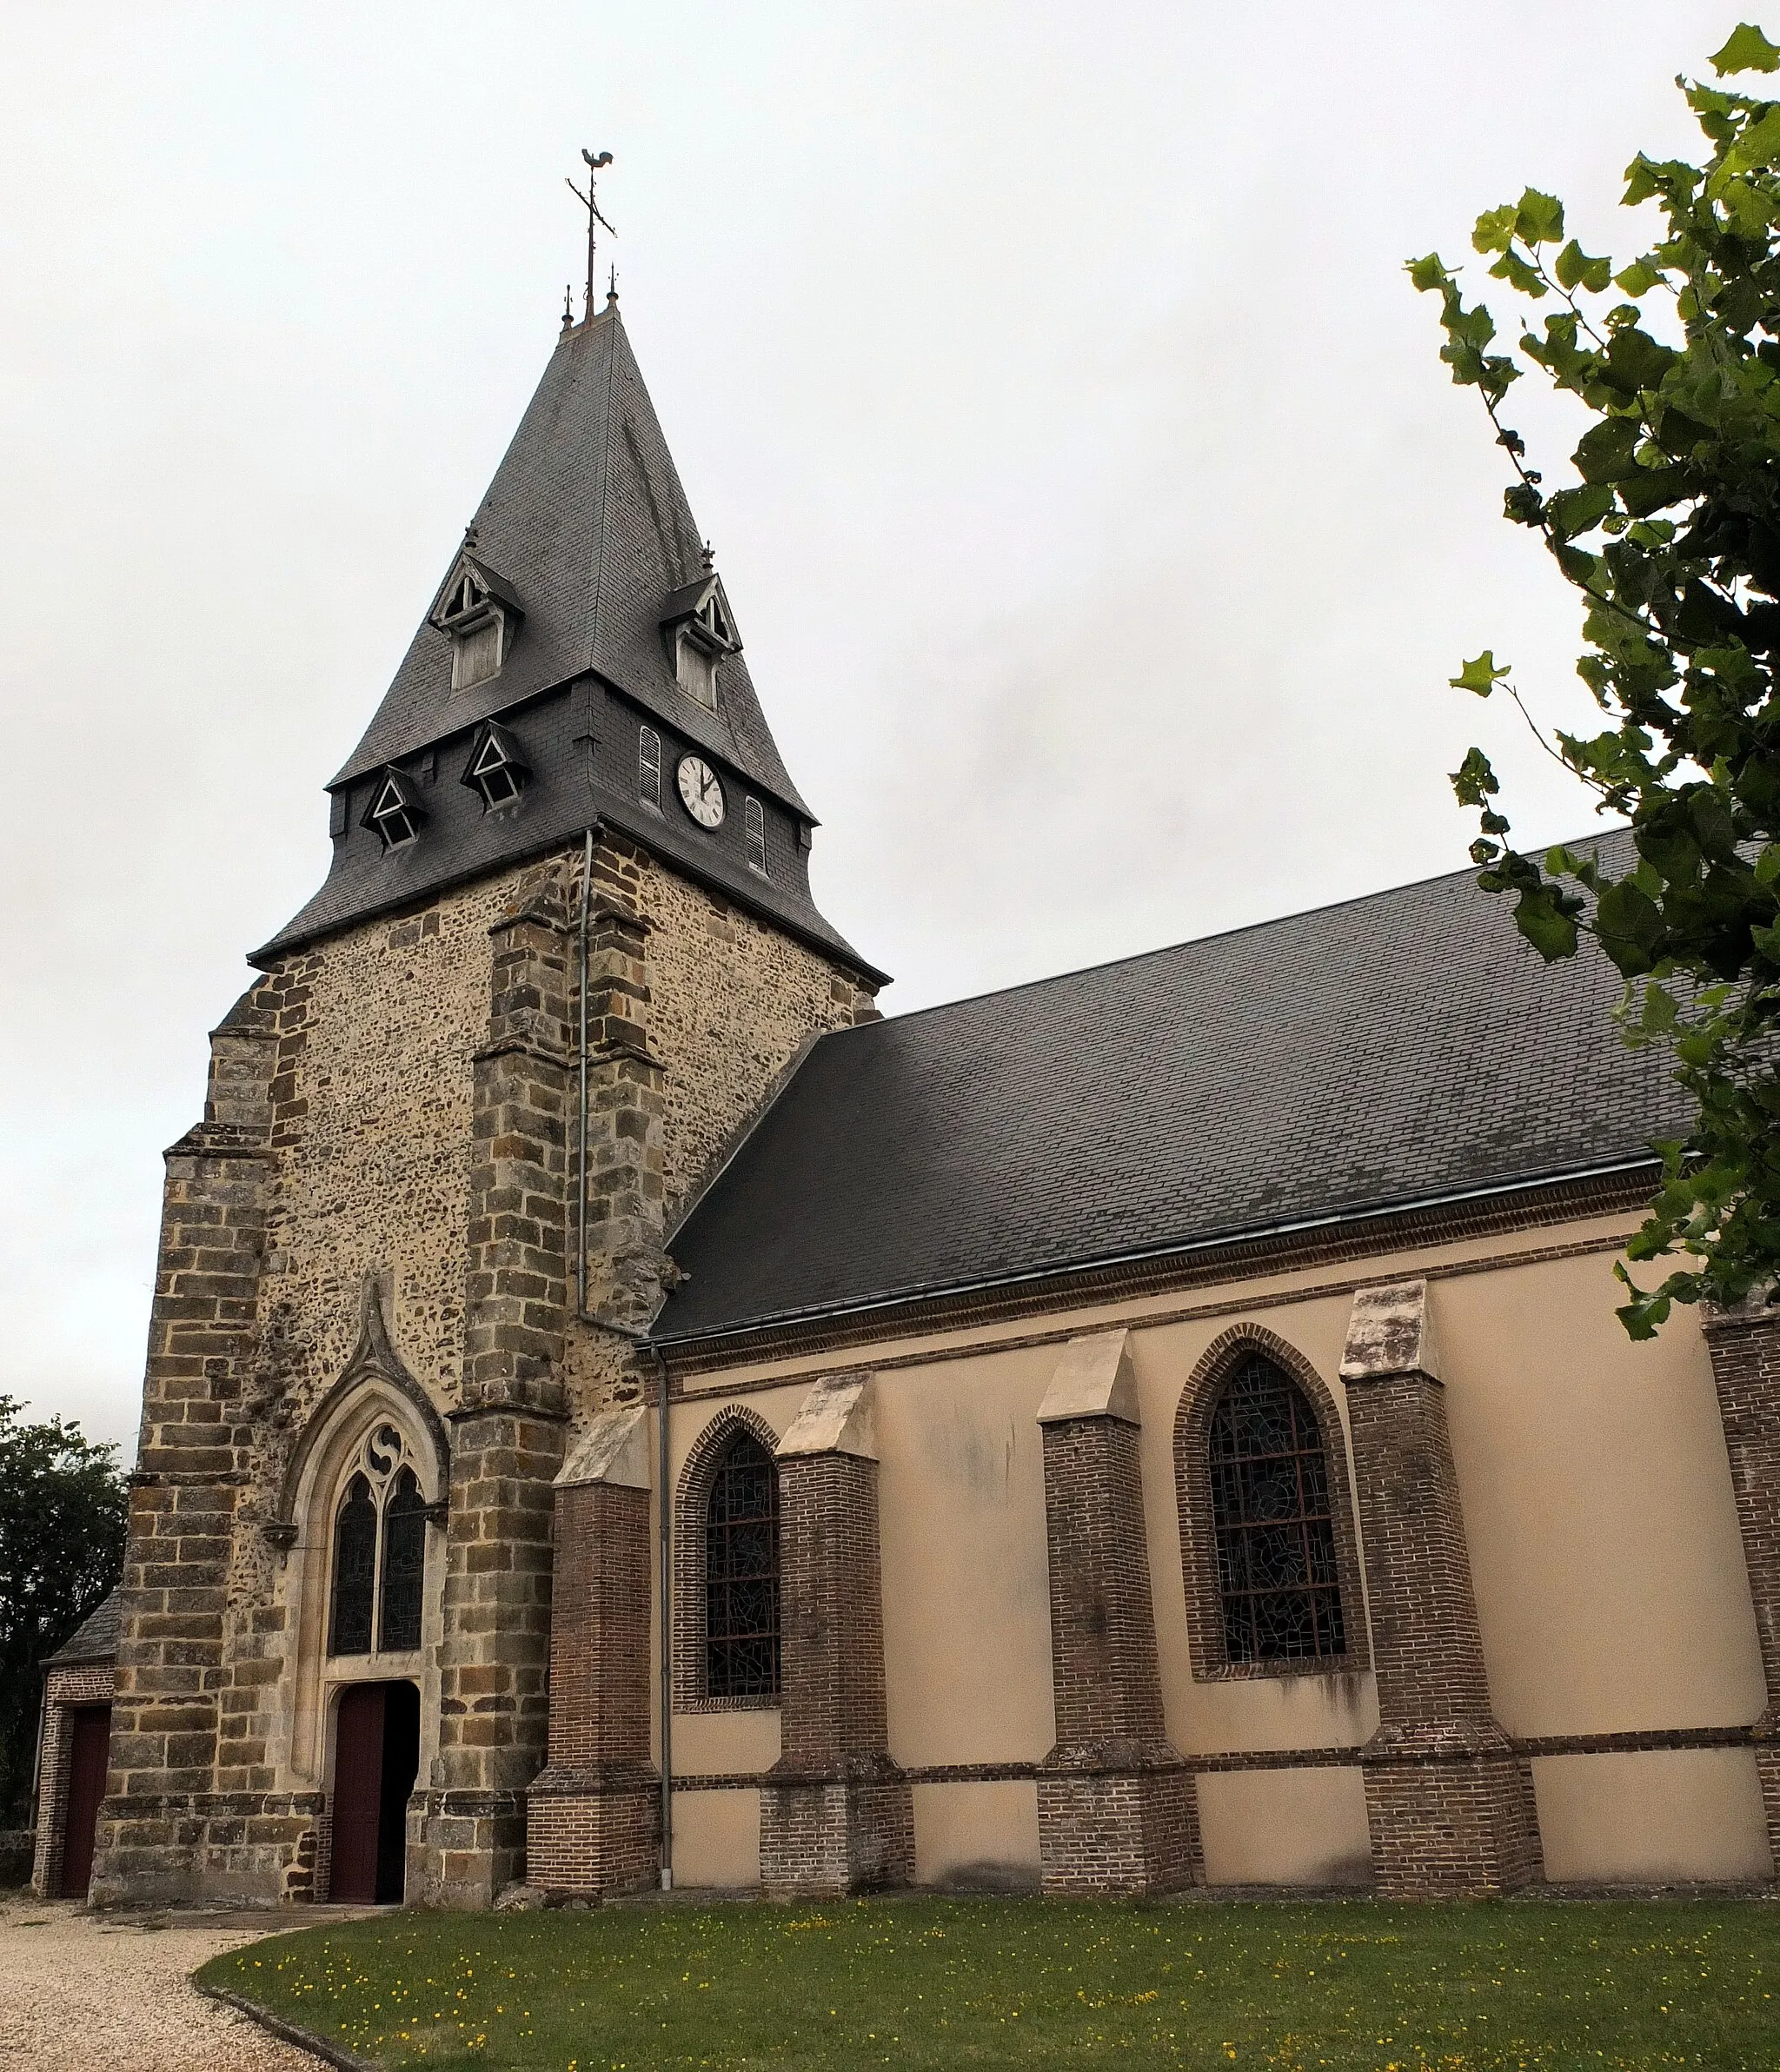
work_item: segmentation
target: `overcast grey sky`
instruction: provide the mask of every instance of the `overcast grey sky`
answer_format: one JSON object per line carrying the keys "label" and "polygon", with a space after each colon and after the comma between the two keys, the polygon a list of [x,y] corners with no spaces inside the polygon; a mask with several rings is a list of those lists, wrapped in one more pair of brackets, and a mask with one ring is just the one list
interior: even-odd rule
{"label": "overcast grey sky", "polygon": [[696,513],[715,543],[763,700],[792,772],[823,820],[814,869],[823,908],[896,982],[892,1013],[1458,867],[1471,832],[1444,780],[1471,737],[1497,752],[1524,832],[1546,840],[1587,826],[1579,795],[1495,714],[1440,687],[1462,656],[1491,644],[1554,711],[1575,711],[1575,616],[1541,555],[1498,518],[1501,470],[1476,408],[1445,382],[1431,302],[1408,289],[1401,262],[1431,247],[1460,256],[1474,214],[1532,182],[1564,194],[1591,249],[1629,250],[1615,176],[1633,151],[1692,149],[1673,74],[1700,70],[1737,15],[1681,0],[1477,0],[1470,6],[1169,0],[588,4],[38,5],[0,0],[0,581],[8,778],[0,827],[7,981],[0,1097],[0,1388],[132,1444],[165,1146],[199,1114],[208,1031],[247,982],[243,960],[320,882],[328,851],[322,792],[375,707],[549,354],[581,235],[563,180],[584,143],[617,154],[603,185],[628,325]]}

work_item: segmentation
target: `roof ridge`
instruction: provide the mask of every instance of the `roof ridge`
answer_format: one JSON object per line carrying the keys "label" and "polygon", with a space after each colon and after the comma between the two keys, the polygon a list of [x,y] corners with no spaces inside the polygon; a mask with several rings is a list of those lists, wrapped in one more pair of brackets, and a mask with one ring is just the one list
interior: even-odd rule
{"label": "roof ridge", "polygon": [[[887,1013],[880,1022],[860,1025],[864,1029],[905,1022],[1003,995],[1032,991],[1078,978],[1163,957],[1190,947],[1231,940],[1299,920],[1340,910],[1473,874],[1479,866],[1470,865],[1389,886],[1198,936],[1186,938],[1117,958],[1076,966],[1002,987],[992,987],[903,1013]],[[1605,829],[1562,843],[1537,845],[1542,849],[1560,847],[1575,847],[1626,831],[1619,827]],[[830,1032],[839,1038],[855,1033],[850,1029]]]}

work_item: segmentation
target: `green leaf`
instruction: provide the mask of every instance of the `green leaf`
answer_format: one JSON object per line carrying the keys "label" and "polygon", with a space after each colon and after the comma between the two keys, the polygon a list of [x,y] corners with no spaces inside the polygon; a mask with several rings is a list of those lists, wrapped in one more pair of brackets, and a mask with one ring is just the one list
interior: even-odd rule
{"label": "green leaf", "polygon": [[1483,808],[1488,798],[1498,791],[1499,784],[1486,757],[1479,748],[1473,747],[1468,750],[1459,770],[1451,774],[1450,780],[1458,803]]}
{"label": "green leaf", "polygon": [[1451,277],[1436,252],[1407,262],[1405,267],[1414,287],[1420,291],[1439,290]]}
{"label": "green leaf", "polygon": [[1517,208],[1510,203],[1483,213],[1477,218],[1472,235],[1473,249],[1481,253],[1506,251],[1516,233]]}
{"label": "green leaf", "polygon": [[1751,70],[1772,73],[1780,64],[1780,48],[1770,43],[1757,25],[1740,23],[1720,50],[1709,59],[1719,76]]}
{"label": "green leaf", "polygon": [[1643,429],[1636,418],[1607,417],[1597,423],[1582,438],[1573,454],[1574,463],[1585,483],[1613,483],[1636,473],[1637,465],[1634,456]]}
{"label": "green leaf", "polygon": [[1654,961],[1656,950],[1664,933],[1662,912],[1635,884],[1628,880],[1604,889],[1597,905],[1596,923],[1601,944],[1622,973],[1631,978],[1650,971]]}
{"label": "green leaf", "polygon": [[1543,884],[1523,890],[1514,916],[1518,929],[1547,962],[1575,955],[1579,940],[1575,914],[1570,909],[1574,903],[1549,884]]}
{"label": "green leaf", "polygon": [[1657,387],[1681,355],[1658,342],[1633,323],[1617,329],[1610,342],[1606,355],[1607,378],[1630,393]]}
{"label": "green leaf", "polygon": [[1733,148],[1725,156],[1726,169],[1735,171],[1762,169],[1770,165],[1780,156],[1780,104],[1769,104],[1757,119],[1749,123]]}
{"label": "green leaf", "polygon": [[1515,234],[1530,247],[1559,242],[1564,236],[1564,210],[1561,200],[1529,187],[1524,192],[1516,215]]}
{"label": "green leaf", "polygon": [[1547,285],[1536,269],[1511,249],[1504,252],[1489,270],[1492,276],[1506,280],[1518,290],[1533,299],[1542,299],[1548,292]]}
{"label": "green leaf", "polygon": [[1615,283],[1626,294],[1634,297],[1642,296],[1664,280],[1664,276],[1645,259],[1640,259],[1631,263],[1612,276]]}
{"label": "green leaf", "polygon": [[1559,492],[1546,501],[1545,512],[1554,536],[1559,540],[1568,540],[1584,535],[1597,528],[1604,516],[1616,506],[1616,490],[1611,484],[1599,484]]}
{"label": "green leaf", "polygon": [[1489,697],[1496,683],[1511,674],[1511,665],[1497,665],[1492,651],[1485,649],[1477,657],[1465,663],[1461,674],[1449,681],[1451,687],[1467,689],[1482,697]]}
{"label": "green leaf", "polygon": [[1604,293],[1613,279],[1611,259],[1605,256],[1591,258],[1584,253],[1573,237],[1564,245],[1555,262],[1554,272],[1561,286],[1570,291],[1580,286],[1591,293]]}

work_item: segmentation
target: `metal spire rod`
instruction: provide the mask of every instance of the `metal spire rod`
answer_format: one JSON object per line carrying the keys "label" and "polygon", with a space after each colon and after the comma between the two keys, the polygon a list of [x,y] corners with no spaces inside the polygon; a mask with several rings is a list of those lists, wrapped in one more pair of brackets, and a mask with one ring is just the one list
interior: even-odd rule
{"label": "metal spire rod", "polygon": [[588,211],[588,236],[585,315],[591,318],[595,271],[596,227],[603,227],[614,236],[617,233],[598,208],[595,194],[595,178],[600,170],[613,163],[613,154],[606,150],[595,155],[583,147],[581,156],[588,169],[587,189],[585,193],[567,176],[564,182]]}

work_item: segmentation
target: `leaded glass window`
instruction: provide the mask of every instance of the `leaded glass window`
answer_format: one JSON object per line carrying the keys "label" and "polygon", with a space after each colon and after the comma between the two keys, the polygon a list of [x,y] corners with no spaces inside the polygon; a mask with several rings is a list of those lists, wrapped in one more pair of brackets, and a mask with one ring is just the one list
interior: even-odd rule
{"label": "leaded glass window", "polygon": [[780,1686],[779,1521],[776,1471],[768,1452],[751,1433],[740,1431],[726,1447],[713,1472],[705,1519],[706,1662],[707,1694],[714,1698],[776,1696]]}
{"label": "leaded glass window", "polygon": [[1338,1657],[1345,1648],[1328,1465],[1315,1415],[1302,1391],[1272,1360],[1254,1353],[1232,1374],[1212,1414],[1209,1458],[1219,1583],[1227,1658],[1233,1663]]}
{"label": "leaded glass window", "polygon": [[336,1516],[334,1539],[334,1589],[329,1652],[335,1656],[369,1653],[371,1645],[378,1519],[369,1482],[362,1473],[354,1475]]}
{"label": "leaded glass window", "polygon": [[334,1566],[329,1653],[336,1656],[408,1651],[421,1645],[425,1574],[425,1536],[428,1506],[413,1468],[406,1464],[407,1443],[394,1424],[375,1425],[360,1443],[352,1475],[336,1510],[334,1530]]}
{"label": "leaded glass window", "polygon": [[412,1470],[404,1466],[397,1477],[384,1510],[381,1597],[381,1646],[388,1651],[417,1649],[421,1642],[426,1515],[426,1502]]}

